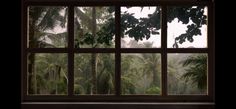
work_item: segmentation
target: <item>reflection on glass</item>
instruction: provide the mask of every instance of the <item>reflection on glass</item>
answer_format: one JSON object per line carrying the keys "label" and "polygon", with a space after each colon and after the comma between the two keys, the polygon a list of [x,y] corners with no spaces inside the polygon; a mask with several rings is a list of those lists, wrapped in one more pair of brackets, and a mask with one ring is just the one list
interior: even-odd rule
{"label": "reflection on glass", "polygon": [[154,94],[160,94],[161,92],[161,56],[160,54],[152,53],[127,53],[125,54],[121,54],[121,93],[126,95],[127,94],[135,94],[144,95],[149,94],[147,95]]}
{"label": "reflection on glass", "polygon": [[75,48],[114,48],[115,44],[114,42],[115,38],[115,17],[114,13],[115,9],[114,7],[76,7],[75,9],[75,13],[74,26],[75,26],[74,30],[75,44]]}
{"label": "reflection on glass", "polygon": [[36,6],[30,6],[28,9],[28,35],[27,39],[28,43],[27,43],[29,48],[63,48],[67,47],[67,42],[68,37],[67,32],[67,22],[68,8],[64,7],[58,7]]}
{"label": "reflection on glass", "polygon": [[174,53],[170,54],[168,54],[168,94],[174,95],[178,94],[183,94],[187,95],[192,94],[207,94],[207,54],[202,53],[197,54],[197,53],[192,54]]}
{"label": "reflection on glass", "polygon": [[203,6],[191,6],[179,7],[175,7],[171,6],[173,7],[168,7],[167,16],[168,22],[167,35],[168,33],[167,40],[168,38],[167,47],[170,48],[207,48],[207,7]]}
{"label": "reflection on glass", "polygon": [[114,73],[115,75],[115,58],[114,54],[110,53],[98,53],[94,54],[84,53],[78,53],[80,54],[75,54],[74,65],[74,93],[80,95],[85,95],[104,94],[114,94],[115,92],[114,84],[115,82],[115,78]]}
{"label": "reflection on glass", "polygon": [[121,47],[124,48],[160,48],[161,46],[161,40],[160,31],[161,33],[160,24],[160,8],[158,7],[121,7],[121,32],[122,30],[121,37]]}
{"label": "reflection on glass", "polygon": [[51,95],[49,94],[67,94],[67,85],[68,81],[67,70],[67,56],[66,54],[58,53],[37,53],[35,54],[32,53],[28,54],[28,94]]}

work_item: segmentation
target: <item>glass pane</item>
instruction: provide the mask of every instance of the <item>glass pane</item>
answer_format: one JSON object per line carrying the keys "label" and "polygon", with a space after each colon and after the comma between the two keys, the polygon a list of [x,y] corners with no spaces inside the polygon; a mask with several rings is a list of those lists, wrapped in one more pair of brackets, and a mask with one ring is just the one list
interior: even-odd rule
{"label": "glass pane", "polygon": [[174,95],[178,94],[188,94],[186,95],[193,94],[207,94],[207,65],[208,67],[207,60],[207,54],[201,53],[197,54],[197,53],[192,54],[176,53],[170,53],[172,54],[168,54],[168,94]]}
{"label": "glass pane", "polygon": [[115,92],[115,85],[114,87],[115,81],[115,57],[114,53],[96,53],[92,54],[88,53],[78,53],[80,54],[75,54],[74,65],[74,93],[80,95],[85,95],[104,94],[114,94]]}
{"label": "glass pane", "polygon": [[32,53],[28,54],[28,94],[38,94],[43,95],[58,94],[67,94],[67,86],[68,82],[67,69],[67,55],[64,53]]}
{"label": "glass pane", "polygon": [[49,6],[51,7],[41,6],[30,6],[28,9],[28,40],[27,38],[29,48],[63,48],[67,47],[68,38],[67,31],[67,22],[68,8],[64,7],[55,7]]}
{"label": "glass pane", "polygon": [[114,12],[115,14],[115,8],[113,7],[76,7],[75,10],[75,18],[74,22],[75,28],[74,27],[75,48],[114,48],[115,44],[114,39],[115,41],[115,17]]}
{"label": "glass pane", "polygon": [[160,94],[161,92],[161,56],[160,54],[148,53],[128,53],[124,54],[121,54],[121,90],[122,94],[137,94],[141,95],[148,94]]}
{"label": "glass pane", "polygon": [[184,6],[180,7],[168,7],[167,15],[168,23],[168,28],[167,30],[168,34],[167,39],[168,39],[167,43],[167,47],[170,48],[207,48],[207,7],[205,6],[188,6],[182,7]]}
{"label": "glass pane", "polygon": [[121,7],[121,47],[124,48],[160,48],[161,46],[161,37],[160,32],[161,34],[160,23],[160,11],[161,11],[160,7],[151,7],[146,6],[142,7]]}

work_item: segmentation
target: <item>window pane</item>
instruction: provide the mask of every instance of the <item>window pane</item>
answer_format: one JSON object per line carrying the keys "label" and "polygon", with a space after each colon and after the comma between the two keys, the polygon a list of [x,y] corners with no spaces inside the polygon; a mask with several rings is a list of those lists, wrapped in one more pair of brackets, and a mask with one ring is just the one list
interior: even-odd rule
{"label": "window pane", "polygon": [[74,93],[77,94],[85,95],[104,94],[114,94],[115,92],[114,84],[115,82],[115,57],[114,53],[96,53],[92,54],[88,53],[78,53],[80,54],[75,54],[75,58],[74,63],[75,61],[74,72]]}
{"label": "window pane", "polygon": [[115,38],[115,17],[114,12],[115,14],[115,8],[113,7],[76,7],[75,10],[75,29],[74,27],[75,33],[74,32],[75,42],[75,48],[114,48],[115,44],[114,42]]}
{"label": "window pane", "polygon": [[68,81],[67,70],[67,55],[64,53],[29,53],[28,56],[28,94],[41,94],[45,95],[54,94],[67,94],[67,85]]}
{"label": "window pane", "polygon": [[147,6],[143,7],[121,7],[121,47],[124,48],[160,48],[161,46],[161,37],[160,32],[161,34],[160,23],[160,11],[161,11],[160,7],[150,7]]}
{"label": "window pane", "polygon": [[207,54],[203,53],[198,53],[200,54],[195,53],[190,54],[178,53],[170,53],[172,54],[168,54],[168,94],[174,95],[177,94],[207,94],[207,65],[208,67],[207,60]]}
{"label": "window pane", "polygon": [[122,94],[141,94],[139,95],[148,94],[160,94],[161,92],[161,56],[160,54],[148,53],[128,53],[124,54],[121,54],[121,90]]}
{"label": "window pane", "polygon": [[173,7],[168,7],[167,15],[168,23],[168,30],[167,28],[168,33],[167,40],[168,38],[167,47],[170,48],[207,48],[207,7],[203,6],[193,6],[177,7],[171,6]]}
{"label": "window pane", "polygon": [[55,7],[49,6],[51,7],[41,6],[30,6],[28,9],[28,40],[27,38],[29,48],[63,48],[67,47],[67,42],[68,38],[67,31],[67,19],[68,11],[67,13],[68,8],[64,7]]}

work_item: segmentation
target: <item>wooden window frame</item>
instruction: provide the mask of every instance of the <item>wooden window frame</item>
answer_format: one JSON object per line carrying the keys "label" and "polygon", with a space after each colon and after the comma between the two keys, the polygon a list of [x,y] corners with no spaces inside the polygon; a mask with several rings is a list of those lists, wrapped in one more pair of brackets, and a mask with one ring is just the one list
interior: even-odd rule
{"label": "wooden window frame", "polygon": [[[124,0],[126,1],[118,0],[22,0],[22,8],[21,12],[22,18],[22,32],[21,49],[22,53],[21,64],[21,76],[22,80],[21,85],[22,92],[21,95],[21,102],[92,102],[158,102],[215,102],[215,72],[215,45],[214,22],[214,1],[208,0]],[[160,95],[121,95],[120,88],[120,75],[121,75],[120,71],[121,53],[161,53],[162,61],[161,60],[162,66],[162,86],[161,84],[162,94]],[[116,89],[115,95],[74,95],[73,89],[74,85],[74,70],[73,66],[74,58],[74,53],[115,53],[115,91]],[[68,48],[27,48],[27,6],[65,6],[69,8],[68,23],[68,35],[69,39],[68,44]],[[115,25],[116,31],[115,44],[115,48],[74,48],[74,6],[115,6]],[[69,79],[68,88],[68,95],[27,95],[27,53],[68,53],[68,75]],[[162,10],[161,19],[161,48],[121,48],[120,43],[120,24],[120,6],[161,6]],[[167,95],[167,53],[208,53],[208,95]],[[185,6],[190,5],[198,6],[202,5],[208,7],[208,16],[207,39],[208,44],[207,48],[167,48],[167,15],[165,14],[168,6]]]}

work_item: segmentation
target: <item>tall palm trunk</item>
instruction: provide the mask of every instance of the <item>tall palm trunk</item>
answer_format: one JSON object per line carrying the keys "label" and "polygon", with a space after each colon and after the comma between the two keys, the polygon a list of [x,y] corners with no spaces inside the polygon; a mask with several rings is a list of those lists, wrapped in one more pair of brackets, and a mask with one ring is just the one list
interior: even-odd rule
{"label": "tall palm trunk", "polygon": [[[27,93],[33,94],[37,94],[37,80],[35,71],[34,67],[35,61],[35,55],[34,53],[30,53],[29,56],[28,72],[29,73],[28,82],[28,90],[29,92]],[[31,18],[31,20],[29,24],[30,24],[31,31],[29,31],[29,42],[30,40],[29,46],[30,48],[34,48],[36,44],[36,41],[34,39],[35,28],[35,24],[36,20],[33,18]]]}
{"label": "tall palm trunk", "polygon": [[158,63],[159,65],[157,58],[156,60],[156,55],[154,54],[152,54],[151,60],[154,60],[152,67],[153,79],[153,83],[151,83],[155,86],[159,86],[160,84],[160,78],[158,74],[158,68],[157,70]]}
{"label": "tall palm trunk", "polygon": [[153,83],[151,83],[155,86],[159,86],[160,80],[159,82],[159,77],[157,69],[155,65],[153,65],[153,71],[152,69],[153,77]]}
{"label": "tall palm trunk", "polygon": [[[92,71],[92,85],[93,87],[91,92],[93,93],[91,94],[96,94],[97,92],[97,54],[95,53],[93,53],[91,57]],[[96,21],[96,10],[94,6],[92,9],[92,33],[94,37],[94,41],[96,41],[95,38],[96,40],[95,36],[96,38],[96,24],[97,26]],[[93,43],[92,45],[95,49],[96,45],[95,47]]]}
{"label": "tall palm trunk", "polygon": [[57,65],[55,67],[55,83],[56,81],[55,86],[56,86],[55,90],[56,90],[55,94],[58,94],[58,84],[60,80],[60,78],[61,66]]}

